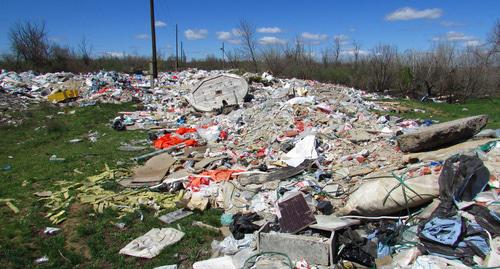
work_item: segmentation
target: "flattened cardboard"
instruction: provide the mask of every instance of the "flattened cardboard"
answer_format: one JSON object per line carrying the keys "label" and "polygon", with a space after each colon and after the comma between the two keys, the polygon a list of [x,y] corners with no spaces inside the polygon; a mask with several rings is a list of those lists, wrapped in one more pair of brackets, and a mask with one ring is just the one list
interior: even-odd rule
{"label": "flattened cardboard", "polygon": [[164,153],[159,155],[155,156],[150,159],[142,166],[134,169],[134,173],[132,183],[160,182],[165,175],[173,164],[175,163],[175,159],[168,153]]}

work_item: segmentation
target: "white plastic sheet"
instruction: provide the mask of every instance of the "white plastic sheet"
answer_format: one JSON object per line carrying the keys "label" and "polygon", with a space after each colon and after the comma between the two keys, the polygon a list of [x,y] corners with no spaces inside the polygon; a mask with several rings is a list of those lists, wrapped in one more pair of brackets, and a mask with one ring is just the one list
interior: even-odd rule
{"label": "white plastic sheet", "polygon": [[297,167],[307,159],[308,160],[313,159],[317,159],[318,157],[316,150],[315,135],[308,135],[295,144],[295,147],[284,155],[283,161],[290,166]]}
{"label": "white plastic sheet", "polygon": [[287,101],[287,104],[291,105],[300,104],[314,104],[314,96],[308,96],[306,97],[296,97],[291,99]]}
{"label": "white plastic sheet", "polygon": [[165,228],[159,229],[155,227],[142,236],[137,238],[132,241],[119,251],[120,254],[150,259],[156,256],[160,253],[162,249],[177,242],[183,238],[184,233],[175,229],[171,228]]}

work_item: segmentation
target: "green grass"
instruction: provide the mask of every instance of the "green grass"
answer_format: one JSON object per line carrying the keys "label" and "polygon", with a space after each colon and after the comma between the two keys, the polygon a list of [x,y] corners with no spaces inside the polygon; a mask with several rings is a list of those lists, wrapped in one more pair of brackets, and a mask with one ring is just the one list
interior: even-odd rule
{"label": "green grass", "polygon": [[390,113],[393,115],[397,115],[404,118],[413,119],[429,119],[438,120],[442,122],[475,115],[485,114],[489,116],[489,119],[486,128],[490,128],[495,129],[500,128],[500,98],[493,98],[491,99],[477,99],[468,101],[462,104],[434,103],[423,103],[413,100],[398,100],[402,106],[413,109],[417,109],[424,110],[424,113],[420,112],[410,111],[402,113]]}
{"label": "green grass", "polygon": [[[44,227],[53,226],[45,216],[47,209],[32,193],[39,191],[57,190],[56,181],[82,182],[86,177],[102,172],[106,163],[112,168],[116,168],[118,161],[124,162],[126,167],[132,165],[129,158],[145,152],[125,152],[117,150],[121,142],[147,138],[147,133],[143,131],[118,132],[110,128],[110,119],[115,118],[117,111],[128,111],[136,109],[132,104],[112,105],[100,105],[82,108],[58,108],[46,104],[18,114],[25,119],[20,127],[0,127],[0,199],[11,198],[16,206],[20,209],[20,213],[14,214],[4,203],[0,203],[0,264],[5,268],[151,268],[155,266],[178,263],[189,264],[195,261],[209,256],[210,242],[219,235],[190,225],[194,219],[219,227],[220,211],[214,209],[195,214],[172,225],[166,225],[160,222],[149,209],[141,210],[145,218],[141,221],[138,213],[127,215],[123,221],[127,224],[123,231],[112,224],[118,222],[116,213],[110,210],[101,215],[96,215],[90,207],[75,203],[69,208],[68,219],[57,227],[63,228],[61,232],[54,236],[43,235]],[[152,228],[171,227],[177,228],[178,223],[186,235],[180,242],[166,249],[158,256],[150,260],[141,259],[119,255],[118,251],[129,242]],[[85,138],[90,130],[99,132],[101,136],[94,144]],[[33,260],[46,255],[50,258],[48,263],[36,265]],[[49,157],[54,154],[67,160],[63,162],[50,162]],[[72,144],[67,141],[76,138],[83,138],[83,142]],[[58,115],[58,112],[68,112],[75,109],[75,114]],[[7,164],[11,166],[10,170],[4,172],[3,167]],[[76,168],[84,174],[75,173]],[[115,184],[109,188],[118,188]]]}

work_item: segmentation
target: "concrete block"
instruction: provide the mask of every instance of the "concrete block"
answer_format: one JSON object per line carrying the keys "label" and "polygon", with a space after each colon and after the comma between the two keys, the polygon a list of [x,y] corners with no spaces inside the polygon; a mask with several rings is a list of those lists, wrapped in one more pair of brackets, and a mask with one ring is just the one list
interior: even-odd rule
{"label": "concrete block", "polygon": [[402,135],[396,138],[402,152],[418,152],[433,149],[440,146],[456,144],[472,137],[480,131],[486,124],[488,120],[488,115],[479,115],[433,125],[426,127],[420,128],[414,132]]}

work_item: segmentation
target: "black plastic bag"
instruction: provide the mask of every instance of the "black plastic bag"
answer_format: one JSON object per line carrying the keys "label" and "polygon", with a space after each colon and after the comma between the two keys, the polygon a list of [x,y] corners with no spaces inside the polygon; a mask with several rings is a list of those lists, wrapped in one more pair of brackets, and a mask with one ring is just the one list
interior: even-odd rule
{"label": "black plastic bag", "polygon": [[260,226],[253,223],[253,221],[259,220],[259,216],[255,213],[244,214],[238,213],[233,216],[233,222],[230,226],[230,230],[233,235],[234,238],[238,240],[244,238],[244,235],[247,234],[252,233],[260,228]]}

